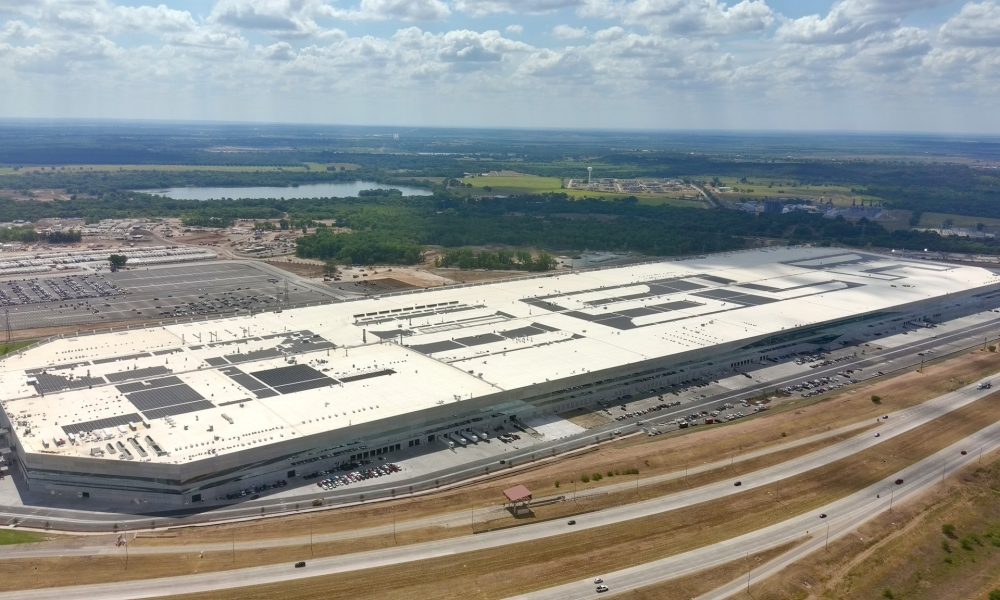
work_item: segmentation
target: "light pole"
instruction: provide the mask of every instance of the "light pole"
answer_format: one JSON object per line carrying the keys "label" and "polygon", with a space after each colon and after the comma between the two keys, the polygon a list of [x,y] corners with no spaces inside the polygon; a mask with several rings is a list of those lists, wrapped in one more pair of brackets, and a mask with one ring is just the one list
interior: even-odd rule
{"label": "light pole", "polygon": [[747,566],[747,593],[749,594],[750,590],[751,574],[751,570],[750,555],[748,551],[746,556]]}
{"label": "light pole", "polygon": [[895,487],[891,489],[890,498],[889,509],[888,509],[891,513],[892,508],[894,491]]}
{"label": "light pole", "polygon": [[830,523],[828,520],[827,527],[825,545],[825,551],[829,551],[829,539],[830,527]]}

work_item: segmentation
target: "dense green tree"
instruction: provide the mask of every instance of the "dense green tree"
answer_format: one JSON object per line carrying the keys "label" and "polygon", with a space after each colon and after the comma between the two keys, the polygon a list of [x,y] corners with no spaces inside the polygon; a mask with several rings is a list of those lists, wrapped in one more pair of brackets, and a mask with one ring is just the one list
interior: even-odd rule
{"label": "dense green tree", "polygon": [[119,271],[121,269],[126,265],[128,258],[127,256],[118,254],[110,254],[109,259],[110,270],[113,272]]}

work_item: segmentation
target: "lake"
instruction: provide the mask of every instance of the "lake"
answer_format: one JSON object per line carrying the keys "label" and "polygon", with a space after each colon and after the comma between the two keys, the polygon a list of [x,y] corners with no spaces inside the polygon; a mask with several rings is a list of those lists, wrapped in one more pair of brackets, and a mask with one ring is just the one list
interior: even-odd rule
{"label": "lake", "polygon": [[353,182],[331,182],[300,185],[296,187],[290,186],[212,187],[178,187],[154,190],[137,190],[146,193],[153,194],[179,200],[207,200],[227,198],[242,199],[281,198],[289,199],[329,197],[356,197],[360,191],[374,189],[386,189],[390,188],[400,190],[404,196],[424,196],[431,195],[431,191],[418,187],[385,184],[369,181],[355,181]]}

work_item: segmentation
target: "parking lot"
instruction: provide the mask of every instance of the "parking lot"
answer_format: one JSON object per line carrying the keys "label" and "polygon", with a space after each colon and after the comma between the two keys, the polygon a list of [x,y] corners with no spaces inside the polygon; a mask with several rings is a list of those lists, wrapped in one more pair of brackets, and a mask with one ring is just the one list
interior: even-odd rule
{"label": "parking lot", "polygon": [[110,273],[22,279],[0,282],[0,300],[9,312],[11,328],[15,330],[62,326],[79,326],[84,329],[125,321],[188,318],[223,313],[272,310],[281,306],[333,300],[330,296],[265,269],[250,264],[221,262],[180,265]]}
{"label": "parking lot", "polygon": [[114,283],[99,275],[68,275],[61,277],[39,278],[30,278],[4,281],[0,282],[0,305],[9,307],[60,301],[74,301],[117,296],[125,293]]}

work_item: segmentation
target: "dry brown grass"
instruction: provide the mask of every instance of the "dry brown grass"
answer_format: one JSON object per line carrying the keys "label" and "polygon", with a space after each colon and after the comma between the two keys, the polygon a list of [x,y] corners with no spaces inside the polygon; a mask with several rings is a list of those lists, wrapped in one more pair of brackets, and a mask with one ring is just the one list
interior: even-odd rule
{"label": "dry brown grass", "polygon": [[[322,544],[316,543],[311,554],[317,556],[328,556],[358,552],[395,545],[405,545],[513,527],[571,516],[652,498],[717,481],[783,462],[846,439],[853,434],[843,434],[794,448],[773,453],[737,464],[693,475],[687,478],[643,486],[637,490],[631,489],[574,500],[569,496],[567,501],[534,507],[533,511],[515,520],[508,516],[502,517],[477,515],[474,525],[471,518],[464,524],[452,527],[434,526],[408,530],[397,530],[396,534],[379,534]],[[179,546],[189,549],[210,540],[187,538],[182,534],[195,531],[186,529],[174,532],[140,534],[132,546]],[[230,528],[228,534],[218,530],[210,541],[219,542],[253,539],[260,539],[242,529]],[[287,529],[287,536],[304,536],[317,531],[306,516],[300,516]],[[346,520],[338,525],[342,531],[351,531],[357,524]],[[291,556],[301,556],[301,547],[290,546]]]}
{"label": "dry brown grass", "polygon": [[605,425],[614,420],[603,413],[583,408],[578,408],[556,415],[586,429],[589,429]]}
{"label": "dry brown grass", "polygon": [[[579,482],[580,475],[638,468],[642,477],[677,472],[753,450],[803,438],[847,424],[873,420],[880,415],[920,403],[1000,370],[1000,354],[977,351],[939,364],[928,365],[923,373],[910,372],[890,379],[844,391],[826,400],[792,400],[783,407],[749,420],[704,429],[691,434],[653,437],[637,436],[604,445],[584,454],[537,465],[531,469],[430,495],[376,505],[356,507],[254,522],[174,530],[160,535],[174,536],[165,542],[193,544],[229,540],[234,529],[240,539],[285,537],[293,535],[308,535],[310,529],[318,533],[351,530],[360,522],[367,527],[422,518],[454,511],[498,505],[502,489],[516,483],[524,483],[539,497],[571,494],[574,479],[578,490],[599,488],[619,480],[613,477],[586,484]],[[869,397],[874,394],[882,396],[882,405],[873,405]]]}
{"label": "dry brown grass", "polygon": [[521,271],[493,271],[465,270],[450,268],[429,268],[427,271],[433,274],[450,280],[457,283],[475,283],[489,281],[498,281],[512,278],[523,277],[529,273]]}
{"label": "dry brown grass", "polygon": [[816,508],[866,486],[996,421],[1000,414],[1000,404],[994,396],[958,410],[927,425],[887,441],[878,447],[782,482],[780,499],[769,489],[758,489],[718,500],[612,526],[549,538],[543,543],[526,543],[389,567],[261,586],[182,596],[186,599],[259,600],[265,599],[356,598],[404,599],[417,597],[493,599],[526,592],[542,587],[557,585],[643,563],[737,536]]}
{"label": "dry brown grass", "polygon": [[521,516],[516,521],[509,518],[499,518],[488,521],[478,519],[475,526],[476,532],[481,532],[520,526],[532,523],[562,518],[650,499],[728,479],[736,479],[748,473],[785,462],[834,444],[854,436],[859,432],[853,432],[830,437],[800,446],[771,453],[731,465],[694,474],[678,479],[627,488],[621,491],[578,498],[568,488],[566,496],[567,501],[532,507],[531,514]]}
{"label": "dry brown grass", "polygon": [[720,581],[730,581],[739,577],[747,572],[748,566],[754,569],[794,548],[799,543],[791,542],[760,553],[750,555],[745,559],[736,560],[712,568],[708,570],[649,586],[617,596],[629,600],[687,600],[712,591]]}
{"label": "dry brown grass", "polygon": [[[719,542],[813,509],[866,486],[1000,419],[1000,403],[993,395],[955,411],[917,429],[888,440],[874,448],[782,482],[780,488],[755,489],[721,499],[607,527],[575,532],[547,539],[544,543],[528,543],[376,569],[295,581],[247,590],[241,589],[196,596],[202,598],[268,598],[355,597],[406,598],[428,596],[438,598],[493,598],[558,584],[651,561],[708,544]],[[198,559],[197,554],[154,556],[134,555],[126,572],[121,558],[60,558],[52,560],[15,560],[0,562],[0,589],[15,590],[47,585],[112,581],[231,568],[232,555],[221,551]],[[236,552],[236,566],[308,559],[308,547]]]}
{"label": "dry brown grass", "polygon": [[[784,569],[778,576],[753,586],[752,595],[756,600],[867,598],[879,598],[887,588],[897,598],[928,600],[943,598],[986,598],[989,592],[1000,587],[1000,456],[993,455],[947,479],[946,485],[930,492],[918,500],[881,515],[851,535],[831,543],[829,552],[817,553]],[[946,523],[955,526],[955,539],[945,535],[941,529]],[[961,547],[964,539],[970,549]]]}
{"label": "dry brown grass", "polygon": [[265,261],[267,264],[305,278],[318,278],[323,276],[325,266],[311,263],[296,262],[273,260]]}

